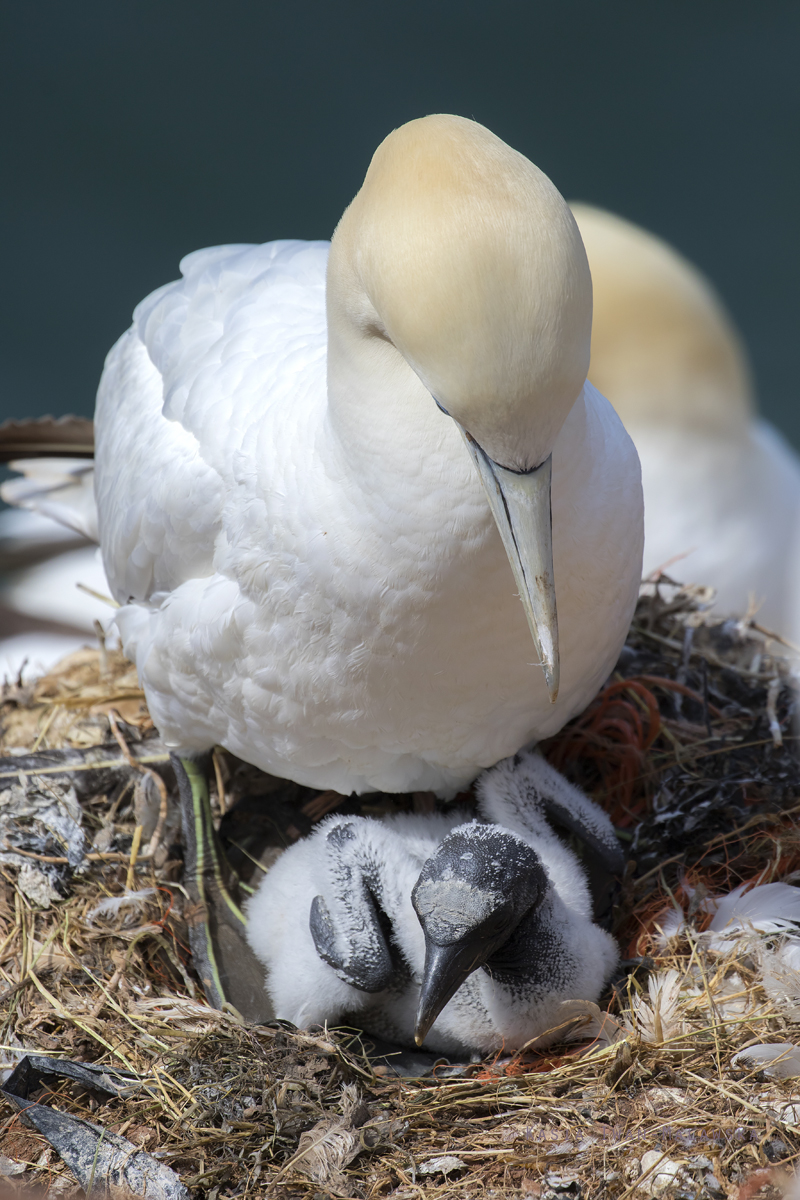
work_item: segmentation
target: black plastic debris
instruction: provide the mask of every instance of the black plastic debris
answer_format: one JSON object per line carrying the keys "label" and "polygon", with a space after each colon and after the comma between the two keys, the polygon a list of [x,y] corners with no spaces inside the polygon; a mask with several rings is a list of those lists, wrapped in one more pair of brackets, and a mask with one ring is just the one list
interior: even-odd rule
{"label": "black plastic debris", "polygon": [[[70,747],[42,750],[32,753],[4,757],[0,766],[0,789],[19,781],[20,771],[26,775],[33,774],[65,786],[73,785],[79,800],[90,799],[103,792],[110,794],[117,785],[132,778],[138,778],[138,774],[121,755],[116,742],[84,749]],[[159,738],[152,737],[142,741],[130,739],[129,750],[134,759],[143,759],[147,765],[163,775],[169,788],[175,784],[168,752]]]}
{"label": "black plastic debris", "polygon": [[174,1171],[126,1139],[93,1123],[30,1100],[30,1094],[65,1079],[77,1084],[96,1097],[126,1097],[143,1087],[143,1081],[131,1074],[95,1064],[82,1064],[46,1056],[28,1055],[21,1060],[1,1090],[4,1097],[19,1113],[21,1121],[41,1134],[59,1154],[88,1195],[99,1196],[122,1192],[149,1200],[189,1200],[190,1194]]}

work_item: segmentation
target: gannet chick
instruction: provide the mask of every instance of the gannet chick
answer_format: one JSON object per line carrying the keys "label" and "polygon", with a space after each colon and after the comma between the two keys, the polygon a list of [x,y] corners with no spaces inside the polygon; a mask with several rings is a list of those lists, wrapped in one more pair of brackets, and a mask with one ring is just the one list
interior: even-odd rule
{"label": "gannet chick", "polygon": [[[593,921],[591,888],[580,860],[554,832],[551,820],[579,834],[588,857],[605,866],[606,882],[622,868],[622,857],[611,824],[604,813],[534,753],[507,760],[482,776],[478,785],[480,822],[457,813],[375,819],[333,816],[309,837],[288,849],[269,872],[248,907],[248,940],[267,970],[267,985],[276,1015],[302,1026],[346,1019],[401,1044],[424,1043],[430,1050],[451,1054],[516,1048],[558,1026],[560,1002],[572,998],[597,999],[619,956],[614,939]],[[505,824],[492,823],[500,813]]]}
{"label": "gannet chick", "polygon": [[[437,114],[394,130],[377,149],[361,188],[328,243],[283,242],[207,249],[182,260],[183,278],[145,299],[106,362],[96,405],[95,490],[100,541],[125,652],[135,662],[153,720],[176,757],[188,847],[186,885],[202,915],[222,878],[208,802],[207,754],[216,743],[272,774],[339,793],[428,790],[450,797],[503,757],[557,730],[598,692],[623,645],[638,593],[643,529],[640,475],[635,450],[613,409],[587,381],[591,329],[591,278],[577,227],[561,195],[541,171],[485,128],[460,117]],[[246,950],[239,942],[228,961],[200,918],[191,930],[193,954],[209,1000],[247,1006],[236,994]],[[219,908],[241,939],[241,913],[224,887]]]}
{"label": "gannet chick", "polygon": [[590,378],[614,405],[637,446],[642,465],[645,506],[645,575],[664,565],[676,579],[715,587],[719,611],[741,617],[753,597],[759,604],[758,621],[796,643],[800,637],[800,548],[796,542],[800,518],[800,459],[773,426],[757,416],[750,370],[742,340],[714,290],[700,271],[659,238],[618,217],[586,205],[573,205],[593,275],[594,299]]}

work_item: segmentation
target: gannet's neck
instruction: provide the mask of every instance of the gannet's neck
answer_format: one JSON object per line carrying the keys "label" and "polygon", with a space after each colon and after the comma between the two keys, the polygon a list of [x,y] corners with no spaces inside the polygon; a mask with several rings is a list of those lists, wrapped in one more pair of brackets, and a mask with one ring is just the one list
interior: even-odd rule
{"label": "gannet's neck", "polygon": [[[443,453],[448,464],[472,484],[472,468],[456,427],[436,405],[428,391],[397,348],[370,320],[368,296],[348,279],[350,298],[357,304],[343,305],[340,298],[346,268],[334,279],[336,268],[328,270],[328,346],[327,350],[328,418],[345,458],[367,487],[380,482],[381,477],[402,478],[419,473],[422,457]],[[364,315],[364,320],[354,318],[353,308],[358,307]]]}

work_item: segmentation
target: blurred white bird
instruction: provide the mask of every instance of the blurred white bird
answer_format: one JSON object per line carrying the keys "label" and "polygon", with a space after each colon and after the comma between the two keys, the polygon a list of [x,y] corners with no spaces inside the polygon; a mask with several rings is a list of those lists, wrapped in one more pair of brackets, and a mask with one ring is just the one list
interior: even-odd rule
{"label": "blurred white bird", "polygon": [[594,298],[590,378],[614,405],[635,443],[641,460],[645,501],[645,575],[668,564],[670,574],[682,581],[714,586],[720,612],[742,617],[752,598],[758,605],[758,623],[800,645],[800,459],[774,427],[757,416],[745,350],[728,314],[706,278],[665,242],[623,219],[587,205],[572,204],[592,271]]}
{"label": "blurred white bird", "polygon": [[47,671],[68,654],[87,644],[96,644],[94,621],[106,627],[113,616],[114,609],[96,597],[110,594],[98,547],[48,517],[32,511],[9,509],[0,512],[0,679],[14,680],[22,670],[26,677],[34,677]]}

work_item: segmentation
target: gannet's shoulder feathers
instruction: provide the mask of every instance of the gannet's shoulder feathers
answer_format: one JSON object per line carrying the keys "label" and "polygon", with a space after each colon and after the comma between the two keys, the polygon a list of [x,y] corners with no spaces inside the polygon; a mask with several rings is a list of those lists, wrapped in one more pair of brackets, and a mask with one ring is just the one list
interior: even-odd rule
{"label": "gannet's shoulder feathers", "polygon": [[[480,812],[486,819],[512,830],[535,846],[551,877],[568,903],[605,925],[610,919],[612,906],[624,868],[624,858],[615,832],[608,815],[546,761],[540,753],[526,751],[505,760],[480,776],[476,784]],[[576,872],[574,856],[558,833],[572,834],[581,841],[583,870]]]}

